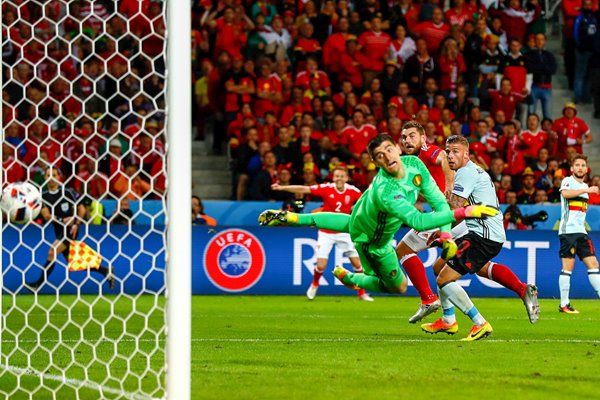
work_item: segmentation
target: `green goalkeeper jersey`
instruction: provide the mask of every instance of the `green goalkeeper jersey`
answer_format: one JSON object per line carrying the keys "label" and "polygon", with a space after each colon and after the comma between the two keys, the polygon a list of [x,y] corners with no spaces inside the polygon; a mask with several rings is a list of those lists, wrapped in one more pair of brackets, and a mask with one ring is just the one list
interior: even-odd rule
{"label": "green goalkeeper jersey", "polygon": [[[381,247],[389,244],[400,227],[404,224],[419,231],[440,227],[442,231],[449,232],[454,218],[446,199],[437,186],[423,162],[417,156],[402,156],[401,160],[404,168],[404,175],[401,180],[387,173],[384,169],[380,169],[369,187],[360,198],[354,207],[351,215],[349,231],[354,242],[367,243],[375,247]],[[421,192],[435,212],[431,213],[422,213],[414,207]]]}

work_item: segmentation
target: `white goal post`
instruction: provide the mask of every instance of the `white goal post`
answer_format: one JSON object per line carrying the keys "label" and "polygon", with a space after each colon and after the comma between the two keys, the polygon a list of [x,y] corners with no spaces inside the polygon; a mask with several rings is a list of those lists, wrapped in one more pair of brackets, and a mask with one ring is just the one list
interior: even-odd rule
{"label": "white goal post", "polygon": [[[191,399],[191,137],[191,3],[174,0],[128,1],[129,10],[119,9],[127,1],[51,0],[3,0],[0,9],[3,32],[0,82],[3,92],[2,134],[0,187],[18,176],[42,189],[48,187],[47,167],[59,171],[63,196],[50,207],[52,219],[20,226],[0,219],[2,257],[0,264],[0,398],[149,399],[187,400]],[[50,249],[63,243],[73,254],[74,244],[101,256],[101,267],[71,263],[68,250],[50,263]],[[76,200],[70,200],[78,237],[60,237],[52,221],[70,223],[54,214],[62,206],[67,186]],[[40,286],[30,283],[39,276]],[[145,163],[154,155],[159,161]],[[115,289],[108,287],[114,276]],[[116,217],[125,218],[117,225]]]}
{"label": "white goal post", "polygon": [[191,11],[189,3],[172,0],[168,0],[167,69],[167,85],[168,101],[167,107],[168,135],[175,140],[170,140],[168,151],[169,157],[168,194],[169,200],[168,247],[168,265],[167,344],[167,392],[169,400],[181,399],[190,400],[191,388],[191,225],[190,221],[191,195],[191,86],[187,80],[191,75]]}

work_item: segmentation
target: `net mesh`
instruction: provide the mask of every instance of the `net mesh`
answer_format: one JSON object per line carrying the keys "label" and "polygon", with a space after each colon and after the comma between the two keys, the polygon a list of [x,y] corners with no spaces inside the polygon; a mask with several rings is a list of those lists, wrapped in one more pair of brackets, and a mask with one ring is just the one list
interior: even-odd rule
{"label": "net mesh", "polygon": [[[165,354],[165,200],[164,125],[165,27],[164,4],[159,1],[49,1],[3,0],[2,5],[3,183],[26,181],[51,190],[48,166],[58,171],[61,179],[60,201],[49,209],[51,221],[41,220],[21,226],[3,221],[2,308],[0,394],[7,398],[63,399],[72,398],[155,398],[164,396]],[[79,228],[75,243],[57,233],[55,221],[72,226],[60,216],[72,210]],[[68,252],[58,254],[54,269],[48,262],[53,248],[65,242],[82,254],[68,263]],[[97,254],[101,259],[100,266],[88,262]],[[40,285],[32,285],[40,275],[43,279]],[[113,289],[109,288],[112,276],[116,281]],[[70,205],[61,210],[65,197]]]}

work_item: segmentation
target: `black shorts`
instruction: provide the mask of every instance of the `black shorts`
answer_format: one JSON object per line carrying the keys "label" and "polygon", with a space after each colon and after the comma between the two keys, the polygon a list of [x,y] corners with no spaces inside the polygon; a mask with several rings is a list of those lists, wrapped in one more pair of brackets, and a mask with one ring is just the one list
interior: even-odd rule
{"label": "black shorts", "polygon": [[587,257],[595,255],[595,250],[593,245],[587,234],[581,233],[576,233],[572,234],[565,234],[559,235],[560,243],[560,247],[559,254],[561,258],[574,258],[576,254],[581,260]]}
{"label": "black shorts", "polygon": [[474,274],[478,272],[501,251],[503,244],[482,237],[472,232],[470,232],[456,240],[458,250],[455,257],[446,262],[450,267],[461,275]]}

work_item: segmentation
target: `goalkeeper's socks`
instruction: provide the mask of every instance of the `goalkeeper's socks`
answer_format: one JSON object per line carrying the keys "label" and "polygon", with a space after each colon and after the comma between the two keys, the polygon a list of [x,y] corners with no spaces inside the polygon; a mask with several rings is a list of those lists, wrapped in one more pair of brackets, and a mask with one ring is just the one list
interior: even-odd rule
{"label": "goalkeeper's socks", "polygon": [[408,254],[400,259],[400,263],[419,294],[421,298],[421,302],[424,304],[429,304],[436,300],[437,296],[432,292],[423,264],[416,254]]}
{"label": "goalkeeper's socks", "polygon": [[515,292],[521,299],[523,299],[527,285],[520,280],[507,266],[501,264],[490,262],[488,269],[488,278]]}
{"label": "goalkeeper's socks", "polygon": [[463,288],[459,284],[454,281],[451,281],[440,287],[440,294],[442,293],[457,307],[465,314],[470,317],[475,325],[479,326],[483,325],[486,321],[474,305]]}

